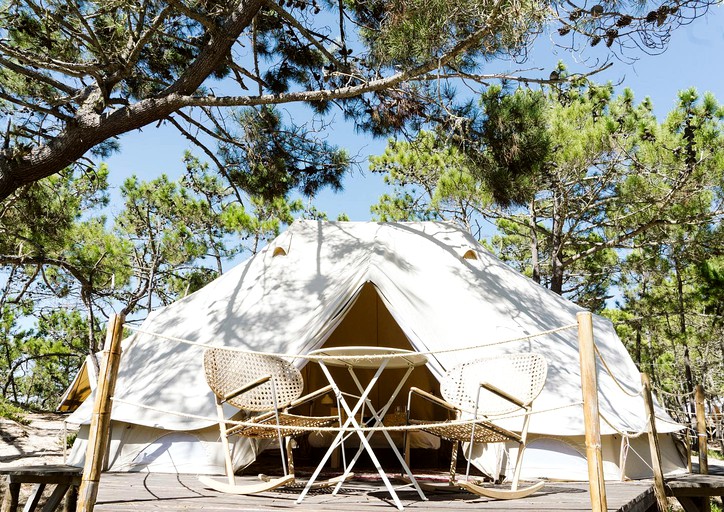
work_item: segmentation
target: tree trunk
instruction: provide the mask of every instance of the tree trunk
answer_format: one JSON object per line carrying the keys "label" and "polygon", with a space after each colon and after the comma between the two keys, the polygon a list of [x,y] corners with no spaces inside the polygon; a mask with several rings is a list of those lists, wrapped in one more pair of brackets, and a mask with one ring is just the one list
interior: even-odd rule
{"label": "tree trunk", "polygon": [[634,357],[635,361],[640,373],[642,369],[642,363],[641,359],[642,355],[642,334],[641,332],[642,328],[640,321],[636,323],[636,335]]}
{"label": "tree trunk", "polygon": [[564,273],[564,265],[562,259],[563,254],[562,239],[562,234],[563,222],[560,216],[560,208],[558,202],[558,198],[555,193],[552,200],[553,204],[552,219],[553,223],[551,231],[551,279],[550,290],[562,296]]}
{"label": "tree trunk", "polygon": [[537,234],[535,199],[532,199],[530,206],[530,215],[529,217],[531,234],[530,238],[531,242],[531,255],[532,279],[536,282],[540,284],[541,280],[539,257],[539,246]]}
{"label": "tree trunk", "polygon": [[657,382],[657,379],[655,371],[655,354],[654,350],[653,343],[650,331],[647,331],[647,336],[649,359],[649,375],[651,376],[652,382]]}
{"label": "tree trunk", "polygon": [[694,382],[691,364],[690,352],[687,339],[687,328],[683,290],[683,282],[680,271],[679,262],[675,260],[674,270],[676,275],[679,315],[679,333],[681,342],[684,349],[684,357],[683,359],[685,372],[686,392],[691,393],[694,389]]}

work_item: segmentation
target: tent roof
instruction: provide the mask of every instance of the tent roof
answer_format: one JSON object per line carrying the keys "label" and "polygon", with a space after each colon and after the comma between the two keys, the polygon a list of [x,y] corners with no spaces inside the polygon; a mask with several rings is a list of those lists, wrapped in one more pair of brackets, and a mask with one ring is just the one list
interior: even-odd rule
{"label": "tent roof", "polygon": [[[516,272],[483,248],[470,234],[447,222],[397,223],[296,221],[264,249],[195,293],[150,315],[136,334],[126,340],[115,395],[125,401],[114,403],[114,419],[171,429],[194,429],[211,424],[215,415],[212,396],[205,383],[201,365],[203,347],[171,341],[170,336],[201,343],[287,354],[303,354],[322,345],[351,307],[366,282],[372,284],[415,350],[433,353],[428,366],[437,377],[460,361],[502,351],[536,351],[547,357],[549,364],[548,382],[535,407],[543,411],[531,421],[531,432],[577,436],[583,433],[580,380],[576,328],[544,336],[524,338],[540,332],[573,325],[581,308]],[[602,428],[603,433],[643,431],[646,423],[641,398],[634,395],[640,388],[639,372],[608,320],[594,317],[594,334],[599,350],[616,375],[615,382],[599,364],[600,409],[606,421]],[[125,402],[145,404],[160,409],[178,411],[182,416],[131,406]],[[661,432],[676,430],[677,425],[660,425]],[[190,415],[211,418],[208,422]]]}

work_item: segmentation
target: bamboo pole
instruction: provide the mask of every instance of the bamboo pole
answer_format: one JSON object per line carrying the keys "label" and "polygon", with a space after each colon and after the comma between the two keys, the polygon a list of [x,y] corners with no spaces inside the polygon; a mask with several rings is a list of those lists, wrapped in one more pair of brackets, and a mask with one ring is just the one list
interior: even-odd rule
{"label": "bamboo pole", "polygon": [[111,399],[114,393],[120,359],[122,330],[125,319],[125,315],[113,315],[109,320],[104,348],[103,364],[99,376],[89,434],[84,470],[79,492],[76,512],[92,512],[96,501],[102,468],[110,433],[110,421],[112,405]]}
{"label": "bamboo pole", "polygon": [[581,372],[586,451],[588,466],[591,507],[592,512],[607,512],[607,501],[603,470],[603,464],[600,429],[600,422],[598,402],[598,393],[593,331],[592,316],[591,312],[579,312],[577,316],[578,326],[579,352]]}
{"label": "bamboo pole", "polygon": [[659,442],[655,422],[655,415],[651,390],[651,383],[648,375],[641,372],[641,380],[643,387],[643,396],[645,404],[648,421],[648,434],[654,478],[654,493],[660,510],[664,511],[668,510],[668,502],[666,496],[665,486],[662,468]]}
{"label": "bamboo pole", "polygon": [[708,474],[708,448],[706,422],[705,405],[705,398],[704,387],[699,383],[695,388],[695,399],[696,409],[697,431],[699,454],[699,474]]}

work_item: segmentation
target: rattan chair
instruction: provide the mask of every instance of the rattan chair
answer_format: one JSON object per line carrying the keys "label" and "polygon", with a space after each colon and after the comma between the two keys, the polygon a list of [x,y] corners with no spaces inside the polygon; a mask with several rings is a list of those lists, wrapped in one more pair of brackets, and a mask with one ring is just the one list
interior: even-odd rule
{"label": "rattan chair", "polygon": [[[497,499],[513,499],[528,496],[543,487],[543,482],[538,482],[528,487],[519,488],[519,480],[527,437],[532,402],[539,394],[544,386],[547,374],[547,363],[542,356],[532,353],[519,353],[469,361],[456,366],[446,373],[441,382],[441,398],[418,388],[411,388],[408,398],[408,423],[419,424],[422,430],[452,442],[452,451],[449,482],[443,487],[452,488],[462,488],[479,495]],[[511,489],[495,488],[484,486],[469,479],[470,454],[474,442],[494,443],[512,441],[520,444]],[[414,395],[447,409],[450,420],[472,420],[466,423],[434,422],[410,419],[410,409]],[[458,443],[469,442],[468,463],[465,480],[457,480],[456,473]],[[495,416],[515,415],[517,411],[522,412],[522,425],[519,433],[498,426],[494,422]],[[436,486],[427,484],[428,490]]]}
{"label": "rattan chair", "polygon": [[[309,432],[308,427],[324,427],[333,425],[338,422],[338,416],[306,416],[288,413],[288,410],[328,393],[332,386],[325,387],[301,397],[303,389],[302,373],[287,361],[277,356],[236,351],[222,348],[209,348],[204,353],[203,364],[207,382],[215,396],[222,445],[225,453],[225,467],[228,483],[203,476],[198,476],[202,483],[221,492],[237,494],[252,494],[294,484],[295,480],[291,441],[293,437]],[[262,439],[278,439],[282,458],[283,476],[275,478],[259,474],[260,481],[256,484],[236,485],[229,438],[233,435]],[[258,413],[244,421],[255,425],[239,425],[226,419],[223,408],[224,402],[251,414]],[[339,478],[315,483],[315,488],[339,483]],[[279,429],[278,427],[305,427],[298,430],[291,428]]]}

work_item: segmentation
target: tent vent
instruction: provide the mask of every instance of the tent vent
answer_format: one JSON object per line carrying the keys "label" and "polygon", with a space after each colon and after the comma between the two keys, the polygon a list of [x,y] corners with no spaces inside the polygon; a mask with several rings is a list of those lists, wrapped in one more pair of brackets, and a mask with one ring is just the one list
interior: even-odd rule
{"label": "tent vent", "polygon": [[478,257],[475,251],[471,249],[469,249],[464,253],[462,257],[463,259],[472,260],[476,260],[479,258]]}
{"label": "tent vent", "polygon": [[288,232],[278,237],[275,241],[274,246],[271,257],[273,258],[279,256],[286,256],[290,252],[292,239],[292,235]]}

